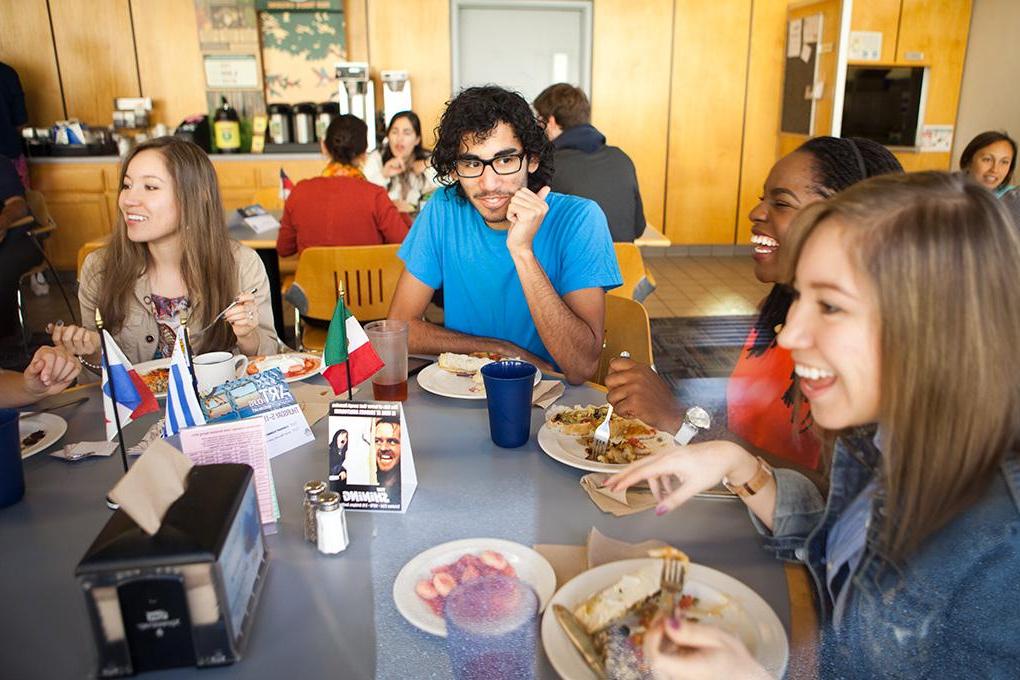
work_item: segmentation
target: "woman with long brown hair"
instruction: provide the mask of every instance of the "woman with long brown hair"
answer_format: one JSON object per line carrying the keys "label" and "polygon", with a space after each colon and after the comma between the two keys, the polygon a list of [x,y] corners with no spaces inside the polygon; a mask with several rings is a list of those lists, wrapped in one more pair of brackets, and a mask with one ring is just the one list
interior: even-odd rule
{"label": "woman with long brown hair", "polygon": [[[707,442],[648,457],[608,482],[615,491],[649,479],[659,498],[661,515],[722,480],[747,504],[768,549],[784,560],[805,562],[813,578],[823,626],[819,676],[825,678],[919,677],[1013,677],[1020,666],[1020,592],[1015,583],[1020,561],[1020,365],[1014,356],[1020,337],[1020,236],[994,195],[965,178],[939,172],[869,179],[826,202],[809,207],[797,218],[786,246],[793,264],[795,297],[778,342],[792,353],[801,389],[819,426],[839,434],[831,465],[831,486],[826,502],[807,479],[791,470],[776,470],[731,442]],[[739,641],[716,628],[674,615],[645,636],[645,655],[659,677],[767,677]],[[664,635],[682,651],[662,650]]]}
{"label": "woman with long brown hair", "polygon": [[[161,137],[139,145],[125,158],[120,172],[119,216],[107,246],[88,255],[81,268],[79,297],[83,326],[58,326],[52,329],[54,343],[78,355],[85,365],[98,366],[99,340],[95,324],[95,310],[98,306],[105,325],[130,361],[137,362],[169,356],[182,314],[186,316],[195,353],[234,349],[247,355],[271,354],[277,351],[267,276],[258,254],[229,238],[215,171],[206,153],[192,143],[172,137]],[[199,332],[236,299],[237,304],[206,330]]]}

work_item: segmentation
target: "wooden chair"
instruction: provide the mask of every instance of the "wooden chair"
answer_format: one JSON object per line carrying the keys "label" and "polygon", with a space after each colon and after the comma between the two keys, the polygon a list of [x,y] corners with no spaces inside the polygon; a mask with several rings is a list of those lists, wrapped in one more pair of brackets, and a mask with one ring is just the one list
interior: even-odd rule
{"label": "wooden chair", "polygon": [[80,247],[77,256],[77,277],[80,281],[80,276],[83,263],[87,256],[94,251],[106,247],[107,243],[107,239],[101,239],[87,242]]}
{"label": "wooden chair", "polygon": [[625,351],[629,352],[632,359],[638,362],[651,365],[653,358],[649,318],[645,309],[639,302],[618,296],[606,295],[606,301],[604,341],[597,371],[591,382],[603,385],[608,372],[609,362]]}
{"label": "wooden chair", "polygon": [[26,190],[25,198],[30,214],[14,223],[10,227],[29,226],[27,234],[43,252],[44,261],[24,272],[20,278],[16,293],[16,299],[18,318],[21,327],[23,343],[27,353],[28,332],[24,318],[24,302],[21,292],[22,285],[26,279],[49,270],[58,284],[57,272],[53,269],[48,258],[48,249],[45,242],[49,235],[56,230],[56,224],[48,210],[44,196],[41,192],[34,190]]}
{"label": "wooden chair", "polygon": [[394,294],[397,282],[404,268],[403,263],[396,255],[400,244],[308,248],[300,254],[293,284],[301,291],[296,295],[287,294],[290,299],[303,297],[307,304],[295,304],[295,336],[302,349],[322,350],[328,330],[302,323],[301,316],[328,322],[332,317],[338,296],[334,283],[334,275],[345,291],[345,305],[360,322],[385,318]]}
{"label": "wooden chair", "polygon": [[[632,243],[614,243],[614,248],[623,278],[623,285],[609,292],[609,295],[628,298],[640,302],[655,289],[655,282],[650,272],[646,270],[639,247]],[[648,282],[644,285],[640,285],[643,280]]]}

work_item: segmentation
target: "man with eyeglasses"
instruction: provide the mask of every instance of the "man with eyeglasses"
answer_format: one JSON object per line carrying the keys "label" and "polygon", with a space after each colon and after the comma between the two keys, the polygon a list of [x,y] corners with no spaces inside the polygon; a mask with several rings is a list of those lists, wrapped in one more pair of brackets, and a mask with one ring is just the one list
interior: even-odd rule
{"label": "man with eyeglasses", "polygon": [[[623,283],[604,214],[594,201],[550,192],[548,185],[552,175],[552,149],[527,102],[518,94],[493,86],[464,89],[448,106],[440,122],[432,164],[445,188],[436,191],[417,219],[398,253],[407,266],[399,281],[388,316],[409,321],[409,352],[425,354],[487,352],[533,361],[541,370],[560,370],[573,385],[589,379],[596,370],[603,339],[605,292]],[[444,289],[445,326],[441,327],[421,319],[436,289]]]}

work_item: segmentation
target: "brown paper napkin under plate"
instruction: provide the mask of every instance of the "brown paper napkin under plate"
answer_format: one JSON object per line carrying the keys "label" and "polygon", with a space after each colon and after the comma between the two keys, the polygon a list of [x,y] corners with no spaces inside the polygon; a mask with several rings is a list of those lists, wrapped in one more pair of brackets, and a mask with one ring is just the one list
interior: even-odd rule
{"label": "brown paper napkin under plate", "polygon": [[533,548],[550,562],[557,577],[557,584],[561,586],[582,572],[603,564],[627,559],[648,557],[648,550],[665,547],[666,543],[656,540],[650,540],[632,544],[607,537],[593,527],[589,532],[585,546],[554,544],[536,544]]}
{"label": "brown paper napkin under plate", "polygon": [[637,488],[633,487],[624,492],[614,492],[606,488],[600,487],[602,483],[612,475],[605,473],[592,473],[584,475],[579,482],[590,498],[600,510],[618,516],[625,516],[646,510],[655,507],[656,501],[650,490],[646,487]]}

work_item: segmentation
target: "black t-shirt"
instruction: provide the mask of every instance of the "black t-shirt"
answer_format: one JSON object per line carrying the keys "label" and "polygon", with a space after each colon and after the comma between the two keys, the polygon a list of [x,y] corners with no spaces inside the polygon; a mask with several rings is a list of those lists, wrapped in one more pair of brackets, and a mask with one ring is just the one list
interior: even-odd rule
{"label": "black t-shirt", "polygon": [[0,155],[0,208],[6,200],[14,196],[24,196],[24,188],[12,161],[7,157]]}
{"label": "black t-shirt", "polygon": [[23,154],[22,146],[18,127],[27,124],[28,120],[23,91],[16,71],[5,63],[0,62],[0,155],[15,159]]}

